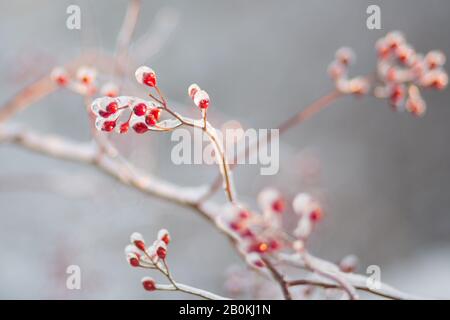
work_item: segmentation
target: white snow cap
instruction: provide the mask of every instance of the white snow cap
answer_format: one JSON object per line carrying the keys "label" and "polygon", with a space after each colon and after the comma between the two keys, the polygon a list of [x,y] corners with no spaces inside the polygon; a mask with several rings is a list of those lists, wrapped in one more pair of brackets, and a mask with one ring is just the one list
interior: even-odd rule
{"label": "white snow cap", "polygon": [[295,213],[299,215],[302,215],[310,209],[312,201],[313,201],[311,196],[309,194],[305,193],[300,193],[294,198],[293,203],[293,208]]}
{"label": "white snow cap", "polygon": [[134,245],[131,244],[126,246],[124,251],[126,255],[131,254],[138,254],[139,252],[135,245]]}
{"label": "white snow cap", "polygon": [[208,100],[210,100],[209,96],[207,92],[203,90],[201,90],[196,92],[193,99],[196,106],[200,107],[200,102],[204,100],[210,101]]}
{"label": "white snow cap", "polygon": [[142,234],[138,233],[139,232],[135,232],[131,234],[130,239],[131,243],[135,243],[136,241],[140,241],[144,242],[144,238],[143,238]]}
{"label": "white snow cap", "polygon": [[138,83],[143,84],[144,84],[143,81],[144,74],[155,74],[154,70],[149,67],[145,66],[140,66],[140,67],[136,69],[135,74],[136,79]]}
{"label": "white snow cap", "polygon": [[303,239],[307,238],[310,234],[312,230],[312,223],[310,219],[306,217],[303,217],[299,219],[298,224],[296,228],[293,233],[294,233],[295,236],[301,239]]}
{"label": "white snow cap", "polygon": [[262,190],[259,194],[257,199],[258,203],[262,209],[264,209],[271,208],[273,203],[274,202],[281,197],[281,195],[279,191],[274,188],[269,187]]}
{"label": "white snow cap", "polygon": [[119,91],[119,89],[117,85],[115,83],[111,82],[108,82],[104,84],[101,89],[101,94],[107,96],[117,96]]}
{"label": "white snow cap", "polygon": [[258,267],[262,267],[264,264],[264,263],[261,258],[260,255],[254,252],[247,254],[245,258],[247,263],[254,266]]}
{"label": "white snow cap", "polygon": [[76,77],[79,81],[87,83],[91,83],[94,82],[97,74],[97,71],[93,68],[85,66],[79,67],[76,73]]}
{"label": "white snow cap", "polygon": [[157,238],[160,240],[162,240],[166,235],[170,237],[170,235],[167,229],[161,229],[158,231]]}
{"label": "white snow cap", "polygon": [[191,84],[188,88],[188,95],[192,98],[190,99],[194,99],[195,94],[201,90],[199,86],[198,85],[194,83],[195,84]]}

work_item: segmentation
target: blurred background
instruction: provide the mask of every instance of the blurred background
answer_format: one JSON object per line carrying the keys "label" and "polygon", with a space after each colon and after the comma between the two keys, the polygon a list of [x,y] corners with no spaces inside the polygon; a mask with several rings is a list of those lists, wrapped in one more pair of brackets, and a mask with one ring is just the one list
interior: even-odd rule
{"label": "blurred background", "polygon": [[[259,166],[239,166],[235,173],[235,182],[242,199],[255,207],[255,196],[265,185],[280,188],[289,200],[298,192],[305,191],[318,195],[324,202],[326,218],[316,231],[311,242],[311,252],[334,262],[351,252],[360,258],[362,274],[371,264],[380,265],[382,280],[407,292],[429,297],[450,298],[450,153],[448,147],[450,135],[450,90],[425,95],[429,111],[423,119],[392,112],[386,101],[367,98],[344,97],[327,110],[282,137],[280,153],[281,169],[277,176],[259,176]],[[355,49],[357,61],[350,73],[357,75],[372,72],[376,64],[375,41],[391,30],[402,30],[408,40],[420,53],[439,48],[450,56],[450,2],[443,0],[353,1],[265,1],[173,1],[144,1],[134,38],[149,42],[149,52],[130,52],[141,58],[136,63],[150,65],[158,72],[160,84],[169,100],[176,102],[181,114],[195,111],[186,95],[188,85],[195,81],[209,92],[213,102],[209,112],[212,123],[218,127],[230,120],[238,120],[244,127],[271,128],[332,89],[333,85],[326,72],[336,49],[345,45]],[[189,210],[139,193],[120,184],[91,167],[44,157],[13,145],[0,145],[0,298],[70,298],[178,298],[187,296],[174,293],[148,293],[141,289],[140,279],[145,273],[130,268],[125,261],[123,249],[133,231],[139,231],[150,241],[161,227],[169,228],[173,239],[169,259],[172,271],[178,281],[223,294],[227,267],[243,264],[227,240],[205,221]],[[49,73],[53,66],[65,63],[88,48],[99,47],[112,52],[126,7],[127,1],[4,1],[0,1],[0,94],[0,103],[4,103],[24,86]],[[172,144],[168,135],[148,135],[144,137],[131,134],[114,138],[115,143],[132,162],[167,179],[184,185],[206,183],[215,178],[217,167],[196,165],[175,166],[169,161]],[[61,134],[82,141],[90,138],[82,97],[61,89],[15,118],[41,132]],[[79,264],[82,274],[82,290],[66,290],[66,266]],[[371,3],[381,6],[382,30],[368,30],[366,9]],[[73,3],[81,7],[81,30],[66,29],[66,8]],[[152,26],[158,17],[168,20],[160,37]],[[126,77],[134,89],[134,71],[131,67]]]}

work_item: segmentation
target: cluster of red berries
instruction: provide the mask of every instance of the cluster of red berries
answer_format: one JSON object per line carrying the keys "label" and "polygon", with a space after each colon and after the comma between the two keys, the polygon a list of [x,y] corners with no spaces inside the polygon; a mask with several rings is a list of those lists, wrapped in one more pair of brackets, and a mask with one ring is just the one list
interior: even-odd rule
{"label": "cluster of red berries", "polygon": [[392,32],[377,41],[376,46],[378,56],[377,73],[383,84],[375,89],[375,96],[382,98],[387,98],[394,109],[398,111],[405,110],[416,116],[422,116],[426,110],[426,105],[420,94],[419,87],[426,88],[433,88],[439,90],[444,89],[448,83],[448,76],[443,67],[447,58],[442,52],[437,50],[431,51],[424,55],[417,53],[400,32]]}
{"label": "cluster of red berries", "polygon": [[239,244],[241,251],[245,253],[248,263],[256,267],[265,267],[261,255],[277,252],[285,247],[293,246],[295,250],[299,250],[312,231],[315,224],[323,218],[323,212],[318,202],[310,196],[306,194],[300,194],[293,200],[293,207],[294,211],[299,217],[297,228],[293,231],[297,241],[291,244],[286,242],[282,222],[282,216],[286,209],[285,200],[282,195],[278,190],[271,188],[266,188],[260,192],[258,199],[258,203],[262,213],[260,214],[250,211],[239,206],[232,205],[224,210],[224,213],[218,217],[218,222],[233,232],[239,240]]}
{"label": "cluster of red berries", "polygon": [[337,89],[341,92],[345,94],[349,94],[362,95],[367,94],[370,88],[369,81],[365,78],[361,77],[357,77],[349,78],[348,73],[348,69],[350,65],[354,63],[355,59],[355,55],[352,49],[345,47],[336,50],[335,59],[328,68],[328,72],[331,78],[335,81],[335,85]]}
{"label": "cluster of red berries", "polygon": [[[61,67],[57,67],[53,69],[50,75],[51,79],[58,85],[63,87],[67,87],[81,94],[86,95],[94,95],[98,90],[96,82],[97,77],[97,73],[95,69],[86,66],[82,66],[76,70],[75,79],[71,79],[69,73],[65,68]],[[116,97],[118,94],[119,89],[118,89],[117,85],[112,82],[106,82],[101,86],[100,93],[104,96],[112,97]]]}
{"label": "cluster of red berries", "polygon": [[[155,127],[160,119],[161,113],[161,106],[154,102],[146,101],[133,97],[122,96],[114,98],[106,97],[95,99],[91,106],[92,111],[97,117],[96,122],[96,126],[98,130],[109,132],[116,130],[116,132],[123,134],[128,132],[130,127],[137,133],[141,134],[147,132],[151,127]],[[118,123],[121,119],[121,115],[125,110],[129,110],[129,115],[123,122],[118,125]]]}
{"label": "cluster of red berries", "polygon": [[[96,120],[95,124],[97,129],[102,131],[109,132],[115,131],[122,134],[128,132],[131,127],[137,134],[142,134],[152,129],[152,127],[159,128],[158,122],[160,121],[161,111],[167,107],[165,100],[162,96],[157,84],[157,78],[154,70],[146,66],[141,66],[135,71],[135,76],[138,83],[155,88],[161,100],[150,95],[155,101],[146,101],[135,97],[123,96],[112,95],[113,89],[109,83],[103,92],[109,92],[105,97],[99,98],[93,101],[91,105],[91,109],[96,116]],[[206,110],[208,108],[210,101],[208,93],[195,84],[189,87],[188,91],[189,95],[197,106],[202,110]],[[53,74],[54,79],[59,83],[66,83],[66,75],[59,70]],[[128,108],[130,111],[128,118],[118,124],[121,118],[121,114]],[[84,72],[82,79],[88,81],[88,73]]]}
{"label": "cluster of red berries", "polygon": [[[442,52],[437,50],[431,51],[424,55],[417,53],[400,32],[391,32],[378,40],[375,46],[378,54],[377,67],[377,75],[381,85],[374,88],[374,95],[379,98],[387,98],[395,111],[407,111],[416,116],[423,116],[426,110],[426,104],[421,95],[419,87],[443,90],[448,84],[448,76],[443,67],[447,58]],[[355,56],[352,50],[348,48],[340,48],[335,55],[335,59],[328,68],[328,73],[335,82],[336,88],[343,94],[367,94],[370,89],[369,79],[362,77],[348,78],[348,68],[354,61]]]}
{"label": "cluster of red berries", "polygon": [[[165,260],[167,255],[167,247],[170,241],[170,237],[169,232],[165,229],[161,229],[158,233],[157,238],[150,247],[146,247],[144,239],[141,234],[136,232],[132,234],[130,238],[131,244],[125,247],[125,252],[126,258],[130,266],[134,267],[155,268],[160,262]],[[146,277],[141,280],[145,290],[151,291],[156,290],[156,282],[150,277]]]}

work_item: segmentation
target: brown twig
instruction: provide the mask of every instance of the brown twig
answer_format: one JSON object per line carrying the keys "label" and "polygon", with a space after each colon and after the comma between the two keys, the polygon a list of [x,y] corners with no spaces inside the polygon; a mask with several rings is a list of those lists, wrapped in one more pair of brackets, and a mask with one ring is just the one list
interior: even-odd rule
{"label": "brown twig", "polygon": [[[326,289],[338,289],[342,290],[342,287],[336,284],[326,282],[304,279],[298,279],[296,280],[292,280],[287,282],[287,286],[291,287],[298,286],[302,286],[304,285],[309,286],[320,287]],[[389,299],[396,300],[400,299],[398,298],[400,297],[396,296],[379,292],[374,291],[366,287],[362,286],[355,286],[356,289],[359,290],[363,291]]]}
{"label": "brown twig", "polygon": [[274,280],[278,283],[282,291],[283,295],[286,300],[292,300],[292,297],[289,290],[289,283],[285,280],[283,275],[276,269],[268,258],[262,258],[262,260],[272,275]]}

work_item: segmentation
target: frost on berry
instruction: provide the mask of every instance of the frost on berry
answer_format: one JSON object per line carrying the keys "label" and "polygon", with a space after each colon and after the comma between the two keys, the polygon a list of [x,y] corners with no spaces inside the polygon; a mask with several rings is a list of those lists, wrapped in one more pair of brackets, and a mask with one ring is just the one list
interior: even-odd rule
{"label": "frost on berry", "polygon": [[347,94],[363,95],[367,94],[370,88],[370,85],[366,78],[360,77],[348,78],[348,69],[351,64],[355,61],[355,55],[352,49],[347,47],[342,47],[336,51],[335,56],[335,60],[332,61],[328,68],[328,73],[330,77],[334,80],[336,88],[342,93]]}
{"label": "frost on berry", "polygon": [[294,198],[292,206],[294,211],[299,217],[297,225],[294,231],[294,234],[297,238],[302,240],[308,238],[313,229],[315,224],[322,220],[323,216],[323,212],[319,202],[312,198],[309,194],[305,193],[300,193]]}
{"label": "frost on berry", "polygon": [[158,231],[157,239],[163,241],[167,246],[170,242],[170,236],[169,232],[165,229],[162,229]]}
{"label": "frost on berry", "polygon": [[210,100],[209,96],[207,92],[203,90],[201,90],[195,94],[194,97],[194,102],[199,108],[203,109],[207,109],[209,106]]}
{"label": "frost on berry", "polygon": [[359,259],[354,255],[349,255],[345,257],[339,262],[339,267],[341,270],[342,271],[346,273],[351,273],[356,271],[359,261]]}
{"label": "frost on berry", "polygon": [[136,267],[140,266],[140,255],[139,255],[135,253],[128,253],[126,256],[128,262],[132,267]]}
{"label": "frost on berry", "polygon": [[258,253],[253,252],[251,253],[246,254],[245,258],[247,263],[252,266],[259,268],[261,268],[265,266],[264,262],[263,261]]}
{"label": "frost on berry", "polygon": [[397,32],[391,32],[384,37],[378,40],[376,47],[379,53],[377,68],[377,72],[382,84],[375,88],[374,95],[379,98],[387,98],[394,110],[399,111],[405,110],[415,116],[422,116],[426,110],[426,103],[421,97],[420,88],[432,88],[440,90],[446,87],[448,83],[448,76],[443,67],[446,59],[444,54],[440,51],[435,50],[431,51],[424,55],[416,52],[401,33]]}
{"label": "frost on berry", "polygon": [[284,204],[284,200],[280,192],[277,190],[273,188],[266,188],[261,191],[258,196],[258,203],[263,210],[276,213],[282,213],[284,210],[285,205]]}
{"label": "frost on berry", "polygon": [[429,69],[435,69],[441,67],[445,64],[446,60],[446,58],[445,54],[441,51],[437,50],[434,50],[427,53],[424,59],[426,64]]}
{"label": "frost on berry", "polygon": [[143,237],[140,233],[136,232],[134,232],[130,237],[130,242],[136,246],[139,249],[143,251],[145,251],[145,242]]}
{"label": "frost on berry", "polygon": [[69,82],[69,76],[67,72],[64,68],[60,67],[57,67],[53,69],[50,75],[51,79],[56,83],[61,86],[66,86]]}
{"label": "frost on berry", "polygon": [[329,66],[328,69],[328,73],[331,78],[335,81],[342,78],[346,75],[347,69],[343,64],[337,61],[333,61]]}
{"label": "frost on berry", "polygon": [[[443,67],[446,61],[444,53],[437,50],[433,50],[424,55],[417,52],[406,40],[403,34],[395,30],[387,34],[376,42],[375,47],[377,54],[376,82],[378,85],[372,90],[375,97],[388,100],[393,109],[397,111],[405,110],[416,116],[422,116],[426,109],[426,104],[423,99],[411,96],[410,87],[425,88],[430,88],[441,90],[448,86],[448,76]],[[370,93],[370,82],[368,77],[357,77],[349,78],[348,73],[348,68],[355,56],[350,48],[342,48],[336,51],[335,57],[328,69],[328,73],[335,83],[336,89],[344,94],[364,95]]]}
{"label": "frost on berry", "polygon": [[195,94],[201,90],[199,86],[196,84],[191,84],[188,89],[188,94],[191,99],[194,99]]}
{"label": "frost on berry", "polygon": [[408,93],[408,98],[406,101],[405,107],[407,111],[408,111],[415,116],[420,117],[424,115],[426,110],[426,106],[425,102],[422,98],[419,89],[415,86],[410,86]]}
{"label": "frost on berry", "polygon": [[293,211],[299,215],[302,215],[310,209],[310,205],[312,201],[312,197],[309,194],[305,193],[300,193],[294,198],[293,203]]}
{"label": "frost on berry", "polygon": [[96,78],[97,73],[95,69],[90,67],[83,66],[83,67],[78,68],[77,72],[76,73],[76,77],[78,81],[85,85],[89,85],[93,84]]}
{"label": "frost on berry", "polygon": [[298,221],[297,226],[294,231],[294,236],[300,239],[307,239],[312,231],[313,225],[310,219],[304,217],[300,217]]}
{"label": "frost on berry", "polygon": [[351,48],[347,47],[342,47],[336,51],[335,57],[337,62],[341,63],[343,65],[349,65],[353,63],[355,59],[355,54],[353,50]]}
{"label": "frost on berry", "polygon": [[135,76],[138,83],[146,85],[150,87],[155,87],[157,83],[156,74],[153,69],[150,68],[146,66],[142,66],[136,69]]}
{"label": "frost on berry", "polygon": [[210,103],[210,98],[207,92],[203,90],[196,84],[193,84],[189,86],[188,90],[188,94],[194,102],[194,104],[198,107],[203,110],[208,108]]}
{"label": "frost on berry", "polygon": [[112,97],[117,97],[119,92],[119,88],[118,87],[115,83],[111,82],[107,82],[109,83],[105,83],[101,88],[100,92],[103,96]]}

